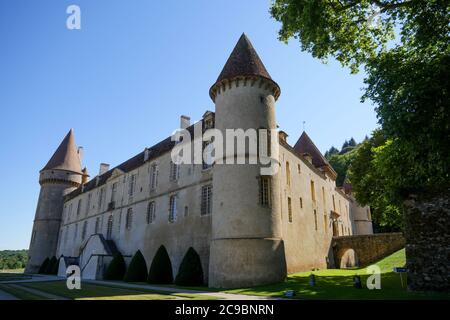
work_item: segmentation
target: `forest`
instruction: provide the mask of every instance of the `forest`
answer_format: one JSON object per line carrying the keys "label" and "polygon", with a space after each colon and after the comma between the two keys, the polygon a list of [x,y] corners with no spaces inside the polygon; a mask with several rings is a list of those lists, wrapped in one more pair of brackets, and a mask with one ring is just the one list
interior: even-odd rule
{"label": "forest", "polygon": [[11,269],[20,269],[25,268],[28,258],[28,251],[26,250],[3,250],[5,251],[0,251],[0,270]]}

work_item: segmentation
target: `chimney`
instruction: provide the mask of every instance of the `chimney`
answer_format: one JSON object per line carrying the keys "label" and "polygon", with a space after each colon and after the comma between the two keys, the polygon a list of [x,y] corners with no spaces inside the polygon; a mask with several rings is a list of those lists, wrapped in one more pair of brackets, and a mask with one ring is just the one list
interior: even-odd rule
{"label": "chimney", "polygon": [[109,171],[110,165],[105,163],[101,163],[100,166],[99,172],[99,176],[102,175],[108,171]]}
{"label": "chimney", "polygon": [[82,185],[86,184],[89,180],[89,176],[86,166],[82,171],[83,175],[82,176]]}
{"label": "chimney", "polygon": [[78,147],[77,151],[79,158],[81,164],[83,162],[84,150],[82,146],[80,146],[81,147]]}
{"label": "chimney", "polygon": [[180,127],[181,129],[185,129],[189,127],[190,125],[190,117],[183,115],[180,118]]}
{"label": "chimney", "polygon": [[145,148],[144,153],[144,162],[147,162],[149,160],[150,154],[150,150],[147,148]]}
{"label": "chimney", "polygon": [[282,142],[287,143],[287,139],[288,135],[287,133],[281,130],[280,129],[278,136],[279,134],[279,140],[284,141]]}

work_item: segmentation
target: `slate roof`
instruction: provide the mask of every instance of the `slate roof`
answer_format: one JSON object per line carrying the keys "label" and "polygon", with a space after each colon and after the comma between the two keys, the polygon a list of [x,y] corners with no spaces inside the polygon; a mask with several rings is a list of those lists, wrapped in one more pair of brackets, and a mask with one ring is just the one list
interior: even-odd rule
{"label": "slate roof", "polygon": [[[171,151],[175,144],[175,142],[171,141],[171,135],[169,137],[149,148],[149,157],[147,161],[144,161],[144,157],[145,151],[140,152],[140,153],[119,165],[111,169],[103,174],[99,176],[95,177],[85,184],[76,189],[67,195],[65,199],[67,201],[74,198],[79,195],[94,189],[100,186],[105,184],[110,177],[111,177],[114,170],[118,169],[126,173],[131,171],[141,166],[146,162],[150,161],[162,155],[167,152]],[[194,135],[194,124],[186,129],[190,132],[192,138]],[[203,126],[203,120],[201,120],[202,124]]]}
{"label": "slate roof", "polygon": [[65,170],[77,173],[82,173],[81,164],[74,138],[73,130],[71,129],[59,146],[49,161],[46,165],[41,171],[46,170]]}

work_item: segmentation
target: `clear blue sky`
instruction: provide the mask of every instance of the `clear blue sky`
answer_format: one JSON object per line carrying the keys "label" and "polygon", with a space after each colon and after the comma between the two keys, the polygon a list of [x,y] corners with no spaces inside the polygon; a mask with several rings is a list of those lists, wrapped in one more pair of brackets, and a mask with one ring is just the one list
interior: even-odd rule
{"label": "clear blue sky", "polygon": [[[377,126],[373,105],[360,103],[363,74],[353,75],[333,61],[326,65],[301,52],[297,41],[293,40],[287,45],[278,41],[277,32],[280,25],[269,16],[269,1],[255,0],[194,0],[190,1],[110,0],[42,0],[38,1],[4,0],[0,2],[0,107],[2,119],[0,129],[0,163],[2,179],[0,186],[0,249],[19,249],[28,247],[39,189],[38,172],[46,163],[70,128],[74,128],[77,145],[83,146],[85,151],[84,163],[92,175],[97,174],[100,161],[116,165],[166,137],[178,126],[180,114],[190,115],[194,121],[199,119],[206,109],[215,110],[208,94],[209,87],[213,84],[240,35],[246,32],[274,80],[281,86],[282,94],[277,104],[277,116],[280,127],[290,135],[289,142],[294,145],[302,130],[302,122],[306,120],[306,130],[322,152],[333,145],[340,147],[346,138],[354,137],[359,142]],[[82,30],[66,29],[66,7],[71,4],[80,5],[82,13]]]}

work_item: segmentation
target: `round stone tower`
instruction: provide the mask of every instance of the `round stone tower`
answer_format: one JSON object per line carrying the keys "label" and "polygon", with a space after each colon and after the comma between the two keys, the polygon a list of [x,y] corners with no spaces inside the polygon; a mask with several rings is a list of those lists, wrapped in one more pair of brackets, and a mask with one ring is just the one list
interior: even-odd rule
{"label": "round stone tower", "polygon": [[40,172],[39,182],[41,186],[35,217],[29,251],[29,260],[26,268],[26,272],[31,273],[36,273],[39,269],[43,261],[48,257],[50,258],[56,254],[59,233],[63,210],[64,196],[81,185],[83,173],[81,167],[81,163],[74,139],[73,131],[70,130],[48,163]]}
{"label": "round stone tower", "polygon": [[[224,151],[223,165],[216,163],[213,169],[213,195],[212,238],[210,251],[209,280],[209,287],[228,288],[259,285],[278,282],[286,278],[286,262],[281,229],[280,190],[278,174],[261,176],[261,168],[267,165],[249,164],[249,158],[255,154],[246,144],[245,151],[237,149]],[[215,104],[215,128],[221,131],[226,141],[226,129],[276,129],[275,103],[280,93],[280,88],[271,78],[248,38],[243,33],[217,80],[210,90],[210,95]],[[272,150],[271,156],[274,162],[279,165],[278,154]],[[231,160],[246,159],[245,164],[229,164]],[[271,139],[279,139],[277,135]],[[263,202],[261,197],[266,197]]]}

